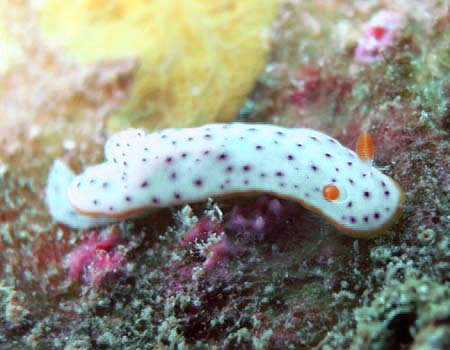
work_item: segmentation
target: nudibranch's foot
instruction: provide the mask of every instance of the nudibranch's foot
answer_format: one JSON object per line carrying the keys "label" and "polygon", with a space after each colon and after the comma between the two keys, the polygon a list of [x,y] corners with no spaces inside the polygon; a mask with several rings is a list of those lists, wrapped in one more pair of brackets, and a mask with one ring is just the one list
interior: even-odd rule
{"label": "nudibranch's foot", "polygon": [[83,215],[76,211],[69,202],[67,191],[70,185],[74,180],[76,176],[62,160],[55,160],[49,173],[46,189],[46,201],[51,215],[55,220],[72,228],[82,229],[101,226],[119,221],[113,218],[97,217],[91,217]]}

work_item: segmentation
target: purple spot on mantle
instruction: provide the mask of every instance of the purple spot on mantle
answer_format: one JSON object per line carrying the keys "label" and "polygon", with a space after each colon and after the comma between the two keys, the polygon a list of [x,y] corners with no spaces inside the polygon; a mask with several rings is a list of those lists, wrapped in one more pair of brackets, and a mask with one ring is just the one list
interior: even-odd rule
{"label": "purple spot on mantle", "polygon": [[148,181],[143,181],[145,182],[142,182],[140,186],[141,188],[145,188],[148,187]]}

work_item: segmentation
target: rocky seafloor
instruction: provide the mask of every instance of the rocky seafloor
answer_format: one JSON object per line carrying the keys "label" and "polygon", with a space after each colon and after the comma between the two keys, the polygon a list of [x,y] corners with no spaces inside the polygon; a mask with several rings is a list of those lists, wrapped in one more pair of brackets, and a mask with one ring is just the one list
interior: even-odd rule
{"label": "rocky seafloor", "polygon": [[2,74],[0,85],[0,246],[0,349],[129,349],[261,349],[444,350],[450,347],[450,4],[445,1],[289,1],[281,1],[279,14],[273,25],[271,56],[254,89],[235,120],[312,127],[328,133],[352,149],[361,130],[369,130],[375,144],[375,165],[399,182],[407,195],[401,220],[379,238],[357,239],[343,235],[326,221],[295,203],[264,195],[247,198],[235,198],[166,209],[97,230],[73,230],[52,221],[45,204],[44,192],[48,171],[54,159],[63,158],[76,172],[102,159],[102,148],[109,132],[105,126],[110,115],[126,98],[135,67],[132,59],[84,66],[30,36],[23,47],[31,58]]}

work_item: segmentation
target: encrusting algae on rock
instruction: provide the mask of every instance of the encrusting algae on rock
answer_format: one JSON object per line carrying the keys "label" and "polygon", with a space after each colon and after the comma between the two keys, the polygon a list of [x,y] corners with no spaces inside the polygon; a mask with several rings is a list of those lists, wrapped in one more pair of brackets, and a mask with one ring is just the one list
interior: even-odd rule
{"label": "encrusting algae on rock", "polygon": [[63,2],[56,0],[45,0],[38,7],[41,28],[45,40],[56,43],[82,62],[89,63],[133,57],[139,61],[140,67],[135,77],[128,101],[109,121],[108,126],[115,130],[128,126],[137,126],[149,129],[173,126],[192,126],[214,121],[227,121],[233,119],[264,66],[269,47],[269,29],[277,11],[277,0],[230,0],[224,1],[194,0],[190,1],[144,0],[118,0],[112,1],[88,0],[80,2]]}

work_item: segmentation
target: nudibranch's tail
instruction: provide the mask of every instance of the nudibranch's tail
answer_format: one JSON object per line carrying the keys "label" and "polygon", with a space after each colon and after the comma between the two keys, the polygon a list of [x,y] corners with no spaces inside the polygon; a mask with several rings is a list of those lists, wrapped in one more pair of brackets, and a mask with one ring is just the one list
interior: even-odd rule
{"label": "nudibranch's tail", "polygon": [[112,223],[117,221],[116,219],[99,217],[97,218],[88,217],[79,213],[73,208],[68,199],[67,191],[76,176],[62,160],[55,160],[49,173],[46,189],[46,202],[52,217],[57,221],[73,228],[81,229],[100,226]]}

